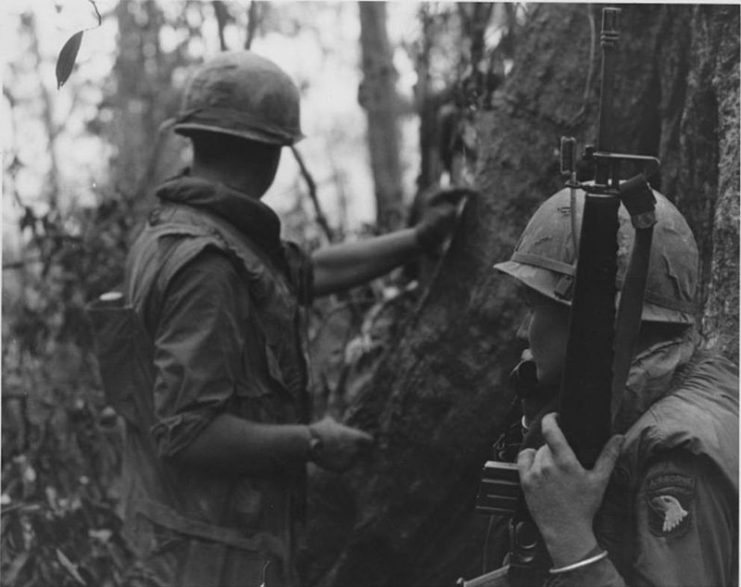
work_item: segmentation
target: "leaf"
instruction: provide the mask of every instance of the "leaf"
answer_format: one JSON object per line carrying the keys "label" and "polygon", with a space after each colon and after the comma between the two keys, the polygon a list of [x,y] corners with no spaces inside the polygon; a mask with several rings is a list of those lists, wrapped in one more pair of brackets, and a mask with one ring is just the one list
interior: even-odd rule
{"label": "leaf", "polygon": [[58,560],[71,576],[82,585],[87,585],[87,584],[78,571],[77,565],[75,565],[58,547],[56,550],[57,558]]}
{"label": "leaf", "polygon": [[58,85],[58,89],[62,87],[69,77],[75,64],[84,31],[80,31],[71,37],[62,48],[57,59],[56,70],[56,76]]}
{"label": "leaf", "polygon": [[23,551],[11,561],[9,568],[6,569],[3,574],[3,578],[4,584],[11,585],[15,582],[18,576],[25,566],[29,559],[31,554],[29,551]]}

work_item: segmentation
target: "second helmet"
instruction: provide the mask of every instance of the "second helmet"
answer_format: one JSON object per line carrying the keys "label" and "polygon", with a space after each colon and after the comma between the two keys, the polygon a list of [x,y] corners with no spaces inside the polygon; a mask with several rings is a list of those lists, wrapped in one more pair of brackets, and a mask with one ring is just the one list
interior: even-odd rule
{"label": "second helmet", "polygon": [[[570,188],[559,191],[544,202],[534,214],[520,237],[510,260],[497,264],[495,268],[515,278],[523,284],[560,303],[570,304],[568,293],[575,274],[577,252],[574,246],[573,230],[580,231],[585,196],[583,191],[576,190],[576,226],[572,227]],[[655,190],[657,223],[654,230],[642,316],[642,320],[648,321],[690,324],[694,322],[694,298],[698,275],[698,251],[694,237],[684,218],[668,199]],[[629,215],[624,206],[620,206],[619,219],[617,288],[621,289],[633,243],[634,231]]]}

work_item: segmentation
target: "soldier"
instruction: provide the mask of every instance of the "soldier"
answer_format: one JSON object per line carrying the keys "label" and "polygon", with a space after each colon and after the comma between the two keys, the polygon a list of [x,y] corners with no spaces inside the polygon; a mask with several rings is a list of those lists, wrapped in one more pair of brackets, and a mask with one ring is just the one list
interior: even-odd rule
{"label": "soldier", "polygon": [[[654,233],[639,339],[620,407],[613,416],[613,430],[618,433],[609,440],[592,470],[583,469],[561,431],[551,397],[541,397],[542,446],[520,450],[517,464],[528,508],[539,529],[553,563],[547,584],[576,586],[667,585],[708,586],[737,585],[738,561],[738,367],[717,354],[700,349],[693,315],[698,259],[696,243],[683,217],[668,200],[656,192],[658,221]],[[568,284],[573,280],[575,257],[569,190],[565,189],[552,196],[537,210],[519,240],[511,260],[494,266],[520,282],[531,312],[521,330],[527,338],[542,389],[557,389],[565,359],[569,322]],[[622,206],[618,239],[618,286],[622,286],[634,233],[628,215]],[[583,192],[577,192],[577,218],[583,211]]]}
{"label": "soldier", "polygon": [[175,131],[193,140],[192,169],[166,182],[155,192],[159,202],[129,254],[124,297],[142,327],[137,352],[142,352],[137,368],[151,371],[152,391],[132,400],[139,405],[129,423],[126,450],[126,529],[156,584],[183,587],[289,586],[297,583],[292,558],[296,526],[304,497],[306,462],[340,473],[353,465],[369,448],[373,440],[366,432],[343,425],[327,417],[308,426],[307,370],[302,349],[298,306],[320,296],[364,282],[439,246],[451,231],[461,190],[440,192],[429,214],[417,226],[362,242],[328,247],[309,256],[280,238],[280,220],[261,198],[274,180],[282,148],[301,139],[298,90],[286,74],[270,61],[247,51],[222,54],[205,64],[190,81]]}

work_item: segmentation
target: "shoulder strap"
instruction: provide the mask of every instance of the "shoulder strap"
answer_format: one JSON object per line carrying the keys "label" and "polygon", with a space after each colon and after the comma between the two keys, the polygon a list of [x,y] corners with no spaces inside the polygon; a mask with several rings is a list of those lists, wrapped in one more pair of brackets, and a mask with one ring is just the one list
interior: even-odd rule
{"label": "shoulder strap", "polygon": [[250,239],[228,223],[215,215],[200,210],[196,212],[186,206],[176,205],[169,207],[164,222],[150,227],[152,239],[173,236],[186,237],[174,246],[164,263],[160,276],[162,286],[168,283],[184,265],[207,247],[212,246],[225,253],[235,261],[240,270],[244,272],[250,287],[250,294],[258,301],[266,299],[274,287],[288,287],[276,276],[280,274],[270,261]]}

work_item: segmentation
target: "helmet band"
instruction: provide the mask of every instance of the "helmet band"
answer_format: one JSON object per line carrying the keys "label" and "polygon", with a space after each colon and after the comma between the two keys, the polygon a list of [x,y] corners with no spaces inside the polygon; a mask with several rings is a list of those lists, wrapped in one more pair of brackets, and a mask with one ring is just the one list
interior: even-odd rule
{"label": "helmet band", "polygon": [[[575,271],[572,266],[537,255],[516,252],[512,255],[511,262],[522,264],[549,271],[562,277],[557,284],[553,294],[556,298],[570,304]],[[671,298],[646,290],[644,294],[644,301],[659,307],[692,315],[697,309],[694,303]],[[618,290],[622,290],[624,278],[616,278],[616,286]]]}
{"label": "helmet band", "polygon": [[303,137],[298,128],[288,131],[284,128],[270,123],[263,118],[256,117],[246,112],[227,108],[211,107],[201,107],[188,110],[179,114],[176,120],[175,131],[188,130],[189,125],[196,125],[210,127],[217,129],[223,129],[231,134],[243,132],[256,132],[273,142],[284,144],[291,144]]}
{"label": "helmet band", "polygon": [[511,258],[512,261],[534,266],[549,270],[564,275],[575,276],[576,272],[575,266],[545,257],[538,255],[515,251]]}

